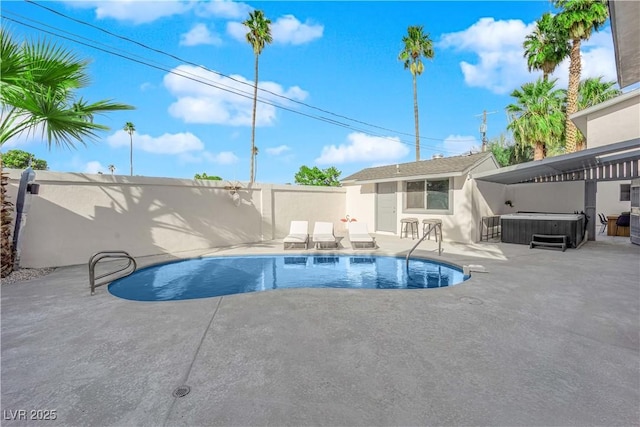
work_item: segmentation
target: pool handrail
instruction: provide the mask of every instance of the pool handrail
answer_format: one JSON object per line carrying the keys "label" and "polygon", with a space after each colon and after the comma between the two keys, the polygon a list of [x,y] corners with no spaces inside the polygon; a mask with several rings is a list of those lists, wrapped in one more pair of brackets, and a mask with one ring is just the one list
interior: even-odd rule
{"label": "pool handrail", "polygon": [[[137,264],[135,260],[130,254],[125,251],[117,250],[112,250],[108,251],[103,251],[93,254],[90,258],[88,263],[89,271],[89,276],[91,295],[95,295],[95,288],[109,283],[115,280],[129,275],[136,271],[137,267]],[[95,274],[95,267],[99,261],[106,258],[119,259],[127,259],[128,263],[120,269],[102,274],[96,277]],[[100,279],[125,271],[126,273],[102,282],[96,283],[96,279]]]}
{"label": "pool handrail", "polygon": [[[424,233],[423,235],[407,254],[406,259],[406,267],[408,271],[409,263],[409,257],[418,246],[426,237],[430,235],[429,233]],[[440,234],[440,239],[438,239],[438,254],[441,255],[442,251],[441,245],[442,243],[442,234]],[[436,232],[436,237],[437,235],[437,230]]]}

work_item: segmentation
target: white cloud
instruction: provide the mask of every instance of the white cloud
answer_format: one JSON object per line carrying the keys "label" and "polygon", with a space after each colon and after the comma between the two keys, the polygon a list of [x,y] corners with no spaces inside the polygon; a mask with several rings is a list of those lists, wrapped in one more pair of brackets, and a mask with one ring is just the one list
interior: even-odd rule
{"label": "white cloud", "polygon": [[92,174],[96,174],[99,172],[104,172],[107,168],[104,166],[98,161],[91,161],[85,164],[83,172],[85,173]]}
{"label": "white cloud", "polygon": [[141,24],[153,22],[161,18],[181,14],[190,10],[192,6],[192,2],[180,1],[165,1],[155,2],[151,5],[147,0],[119,0],[117,1],[66,1],[65,3],[73,7],[95,9],[96,18],[100,19],[111,18],[120,21],[129,22],[133,24]]}
{"label": "white cloud", "polygon": [[[0,149],[4,152],[8,149],[13,149],[18,148],[23,149],[29,145],[40,144],[48,144],[46,133],[46,129],[45,124],[41,123],[36,126],[28,128],[17,134],[0,146]],[[16,121],[14,125],[17,126],[28,119],[28,115],[21,115],[15,118]],[[6,109],[0,107],[0,122],[3,122],[6,118]],[[76,147],[82,146],[81,142],[72,139],[71,144]],[[55,146],[55,142],[52,142],[51,147]],[[64,147],[66,145],[62,144],[60,145]]]}
{"label": "white cloud", "polygon": [[[302,23],[294,15],[284,15],[271,24],[271,31],[273,39],[273,43],[282,44],[300,45],[314,40],[323,36],[324,25],[316,24],[309,20]],[[246,41],[247,28],[241,22],[229,22],[227,25],[227,33],[233,38],[242,42]]]}
{"label": "white cloud", "polygon": [[246,17],[253,10],[252,7],[244,3],[224,0],[216,0],[208,2],[198,2],[196,6],[196,12],[199,16],[208,17],[212,16],[222,18],[234,19]]}
{"label": "white cloud", "polygon": [[215,164],[224,165],[234,164],[239,160],[237,156],[232,152],[226,151],[227,152],[222,152],[215,154],[216,153],[204,152],[203,157],[208,161]]}
{"label": "white cloud", "polygon": [[[203,149],[204,145],[199,138],[190,133],[184,133],[170,134],[166,133],[158,137],[142,134],[133,134],[133,145],[134,149],[139,149],[143,151],[158,154],[178,154],[191,151],[198,151]],[[111,147],[120,147],[124,146],[129,147],[130,143],[130,137],[128,133],[123,130],[120,130],[105,139]]]}
{"label": "white cloud", "polygon": [[281,145],[277,147],[271,147],[266,149],[267,154],[273,155],[276,156],[281,154],[287,151],[290,151],[291,149],[289,146],[285,145]]}
{"label": "white cloud", "polygon": [[[187,123],[223,124],[231,126],[250,126],[252,118],[253,92],[253,81],[238,75],[232,75],[233,80],[199,68],[182,64],[164,77],[164,85],[171,94],[177,97],[177,101],[170,105],[169,112],[172,116],[183,120]],[[308,93],[296,86],[291,87],[285,90],[282,86],[273,82],[263,81],[259,83],[259,88],[265,89],[276,94],[297,100],[304,100]],[[273,124],[276,118],[276,110],[274,106],[258,102],[256,116],[256,126],[267,126]],[[259,99],[286,105],[290,103],[279,97],[259,91]],[[192,76],[211,85],[206,85],[180,76],[174,73]],[[227,91],[241,92],[243,96]]]}
{"label": "white cloud", "polygon": [[[46,137],[43,132],[43,127],[38,125],[37,129],[31,129],[23,131],[17,134],[0,146],[3,152],[7,149],[13,149],[17,147],[21,147],[23,148],[33,143],[37,143],[39,142],[44,143]],[[0,113],[0,121],[2,121],[6,118],[3,110],[1,115]],[[24,121],[19,119],[18,123]]]}
{"label": "white cloud", "polygon": [[322,37],[324,28],[323,25],[315,24],[308,20],[302,23],[293,15],[285,15],[279,18],[271,25],[272,34],[274,43],[298,45],[306,43],[318,38]]}
{"label": "white cloud", "polygon": [[233,38],[239,41],[244,42],[246,41],[247,28],[240,22],[231,21],[227,23],[227,33]]}
{"label": "white cloud", "polygon": [[[603,81],[617,81],[617,73],[615,65],[615,56],[610,28],[594,34],[589,40],[581,43],[581,80],[588,78],[603,76]],[[568,78],[569,60],[567,57],[558,67],[551,77],[559,79],[555,87],[564,88],[568,87]]]}
{"label": "white cloud", "polygon": [[213,33],[209,30],[205,24],[200,23],[193,26],[189,32],[185,33],[180,36],[180,45],[183,46],[210,45],[218,45],[222,44],[222,40],[217,34]]}
{"label": "white cloud", "polygon": [[522,44],[525,38],[534,28],[534,24],[525,25],[521,20],[496,21],[490,18],[482,18],[477,22],[467,29],[459,32],[444,34],[441,39],[438,45],[442,47],[454,47],[460,50],[464,50],[478,52],[484,51],[491,52],[502,51],[506,48],[515,48],[522,49]]}
{"label": "white cloud", "polygon": [[316,164],[339,164],[353,162],[367,162],[386,161],[388,162],[400,159],[409,153],[409,147],[401,142],[399,138],[395,137],[375,137],[358,132],[354,132],[347,135],[348,143],[337,146],[333,145],[323,147],[320,157],[315,159]]}
{"label": "white cloud", "polygon": [[207,151],[203,151],[198,153],[195,155],[191,153],[181,153],[179,156],[179,161],[182,163],[201,163],[205,160],[211,163],[221,165],[227,165],[237,163],[238,157],[232,152],[227,151],[218,153],[212,153]]}
{"label": "white cloud", "polygon": [[466,84],[472,87],[483,87],[499,94],[504,94],[519,86],[530,78],[523,55],[522,43],[527,35],[533,31],[534,24],[525,25],[521,20],[496,21],[492,18],[483,18],[465,30],[459,32],[444,34],[437,46],[441,48],[453,48],[460,51],[471,52],[478,56],[479,62],[474,65],[463,60],[460,64]]}
{"label": "white cloud", "polygon": [[[485,88],[497,94],[505,94],[519,87],[524,83],[532,81],[541,76],[541,72],[529,73],[522,45],[526,36],[534,30],[535,23],[526,24],[520,20],[501,20],[497,21],[492,18],[482,18],[464,31],[444,34],[436,46],[443,49],[452,49],[477,55],[478,60],[474,63],[462,61],[460,65],[467,86]],[[594,77],[604,75],[606,80],[616,80],[613,46],[610,29],[599,33],[595,33],[590,40],[582,44],[583,69],[581,78]],[[568,78],[568,58],[557,69],[552,78],[558,78],[557,87],[566,87]]]}
{"label": "white cloud", "polygon": [[151,90],[155,88],[155,87],[152,83],[148,82],[145,82],[140,85],[140,90],[143,91]]}
{"label": "white cloud", "polygon": [[443,151],[446,156],[467,153],[471,151],[477,151],[481,148],[481,143],[474,136],[458,135],[449,135],[444,141],[442,145]]}

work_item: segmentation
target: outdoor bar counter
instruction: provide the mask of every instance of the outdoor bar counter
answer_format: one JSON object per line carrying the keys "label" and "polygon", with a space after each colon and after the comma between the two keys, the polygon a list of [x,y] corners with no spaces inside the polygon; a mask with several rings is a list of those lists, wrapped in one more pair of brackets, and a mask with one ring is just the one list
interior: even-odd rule
{"label": "outdoor bar counter", "polygon": [[501,240],[503,243],[530,244],[533,234],[552,235],[563,235],[568,237],[567,246],[575,248],[584,238],[585,228],[585,216],[581,214],[539,213],[516,213],[501,215]]}

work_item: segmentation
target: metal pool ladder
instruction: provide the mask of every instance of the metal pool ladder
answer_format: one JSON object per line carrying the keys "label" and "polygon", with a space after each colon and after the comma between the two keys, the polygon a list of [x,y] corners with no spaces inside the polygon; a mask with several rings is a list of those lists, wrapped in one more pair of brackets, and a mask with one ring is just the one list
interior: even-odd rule
{"label": "metal pool ladder", "polygon": [[[95,288],[106,284],[118,279],[132,274],[137,269],[137,264],[134,258],[128,252],[117,250],[105,251],[98,252],[91,256],[88,263],[91,295],[95,295]],[[104,259],[127,259],[128,263],[123,267],[113,271],[102,274],[96,277],[95,274],[95,268],[98,262]],[[96,280],[111,276],[123,272],[124,273],[101,282],[96,283]]]}
{"label": "metal pool ladder", "polygon": [[[408,253],[406,257],[406,267],[408,270],[409,262],[409,258],[410,256],[418,246],[425,238],[429,236],[429,233],[424,233],[422,237],[413,247]],[[442,243],[442,237],[441,235],[438,241],[438,252],[440,256],[442,251],[441,245]]]}

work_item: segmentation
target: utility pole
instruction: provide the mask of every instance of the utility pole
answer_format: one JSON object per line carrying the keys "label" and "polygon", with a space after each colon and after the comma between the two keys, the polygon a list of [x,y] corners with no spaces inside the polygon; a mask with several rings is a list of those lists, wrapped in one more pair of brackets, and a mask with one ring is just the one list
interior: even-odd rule
{"label": "utility pole", "polygon": [[[485,153],[487,146],[487,140],[486,136],[487,126],[486,124],[487,120],[487,114],[492,114],[496,113],[496,111],[490,112],[485,111],[487,110],[483,110],[483,113],[481,114],[482,118],[482,122],[480,126],[480,131],[482,138],[482,147],[481,151]],[[476,115],[477,118],[481,115]]]}

